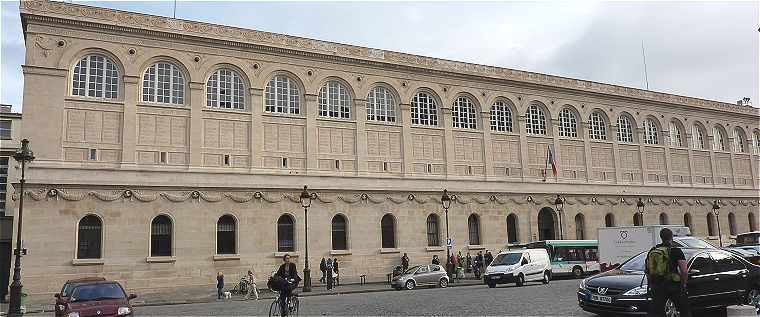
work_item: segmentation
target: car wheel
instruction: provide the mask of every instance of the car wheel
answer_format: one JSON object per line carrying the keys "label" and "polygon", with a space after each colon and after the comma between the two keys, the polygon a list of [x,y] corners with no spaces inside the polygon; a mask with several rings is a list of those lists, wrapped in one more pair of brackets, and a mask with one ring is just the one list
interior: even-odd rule
{"label": "car wheel", "polygon": [[550,278],[550,274],[548,271],[544,273],[543,280],[542,279],[543,284],[549,284],[551,277]]}
{"label": "car wheel", "polygon": [[753,289],[748,292],[746,300],[746,304],[752,306],[754,306],[759,313],[760,311],[760,290],[756,289]]}
{"label": "car wheel", "polygon": [[665,316],[668,317],[680,317],[680,313],[677,306],[673,300],[669,299],[668,299],[665,304]]}
{"label": "car wheel", "polygon": [[496,286],[496,284],[494,283],[489,283],[487,284],[489,288],[495,288]]}
{"label": "car wheel", "polygon": [[574,278],[579,279],[577,278],[582,278],[584,273],[582,268],[577,266],[573,268],[572,273],[574,277]]}
{"label": "car wheel", "polygon": [[521,274],[519,274],[517,278],[516,285],[519,286],[523,286],[525,284],[525,280],[523,275]]}
{"label": "car wheel", "polygon": [[445,278],[441,278],[439,282],[439,286],[442,288],[446,288],[448,285],[448,280]]}
{"label": "car wheel", "polygon": [[405,284],[405,288],[408,290],[413,290],[415,287],[415,282],[412,280],[408,280]]}

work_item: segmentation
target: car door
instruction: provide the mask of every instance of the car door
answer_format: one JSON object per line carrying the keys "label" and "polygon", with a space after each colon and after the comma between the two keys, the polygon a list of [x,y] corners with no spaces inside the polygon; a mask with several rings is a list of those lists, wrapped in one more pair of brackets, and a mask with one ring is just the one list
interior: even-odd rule
{"label": "car door", "polygon": [[744,264],[738,259],[726,252],[718,251],[714,251],[709,253],[715,262],[715,271],[718,276],[715,284],[716,292],[716,300],[726,304],[733,304],[739,302],[741,295],[746,292],[748,285],[747,281],[748,275],[748,271]]}
{"label": "car door", "polygon": [[420,285],[429,284],[430,282],[430,273],[429,266],[427,265],[421,265],[417,270],[415,274],[414,278],[417,284]]}
{"label": "car door", "polygon": [[435,265],[430,265],[429,268],[430,266],[431,283],[435,283],[437,284],[441,277],[442,277],[446,274],[443,274],[444,271],[441,266]]}
{"label": "car door", "polygon": [[715,283],[720,280],[719,276],[714,269],[714,261],[710,256],[708,252],[703,252],[693,257],[689,264],[688,283],[688,296],[693,307],[713,306],[716,299]]}

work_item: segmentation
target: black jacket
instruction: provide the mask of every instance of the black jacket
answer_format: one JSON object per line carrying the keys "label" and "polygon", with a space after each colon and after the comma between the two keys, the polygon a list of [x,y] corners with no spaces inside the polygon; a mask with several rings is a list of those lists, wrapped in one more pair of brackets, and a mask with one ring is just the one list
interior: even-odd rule
{"label": "black jacket", "polygon": [[298,274],[298,271],[294,263],[283,263],[279,268],[275,275],[280,277],[286,280],[293,279],[295,284],[298,284],[301,280]]}

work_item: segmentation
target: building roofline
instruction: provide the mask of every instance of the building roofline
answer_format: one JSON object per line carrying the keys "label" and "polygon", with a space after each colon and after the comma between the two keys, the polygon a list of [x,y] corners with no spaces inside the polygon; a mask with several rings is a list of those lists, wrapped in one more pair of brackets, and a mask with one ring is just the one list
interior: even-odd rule
{"label": "building roofline", "polygon": [[332,42],[229,26],[152,15],[92,6],[45,0],[20,0],[20,9],[22,24],[26,33],[27,20],[36,17],[47,17],[55,20],[77,22],[87,22],[106,26],[110,29],[135,30],[152,34],[160,34],[167,35],[176,34],[219,41],[242,43],[291,51],[295,51],[401,66],[480,77],[486,79],[506,80],[522,83],[630,98],[646,101],[685,105],[719,111],[725,111],[760,116],[760,108],[659,92],[597,82],[478,64],[462,62]]}

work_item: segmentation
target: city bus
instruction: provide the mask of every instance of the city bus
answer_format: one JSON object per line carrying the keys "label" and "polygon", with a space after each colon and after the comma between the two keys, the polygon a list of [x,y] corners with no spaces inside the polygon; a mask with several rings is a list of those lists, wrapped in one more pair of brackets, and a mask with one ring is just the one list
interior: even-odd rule
{"label": "city bus", "polygon": [[598,259],[598,240],[546,240],[544,241],[531,242],[524,245],[528,248],[542,248],[546,249],[550,256],[552,267],[552,275],[556,276],[567,275],[571,275],[576,278],[580,278],[587,274],[597,272],[600,270]]}

